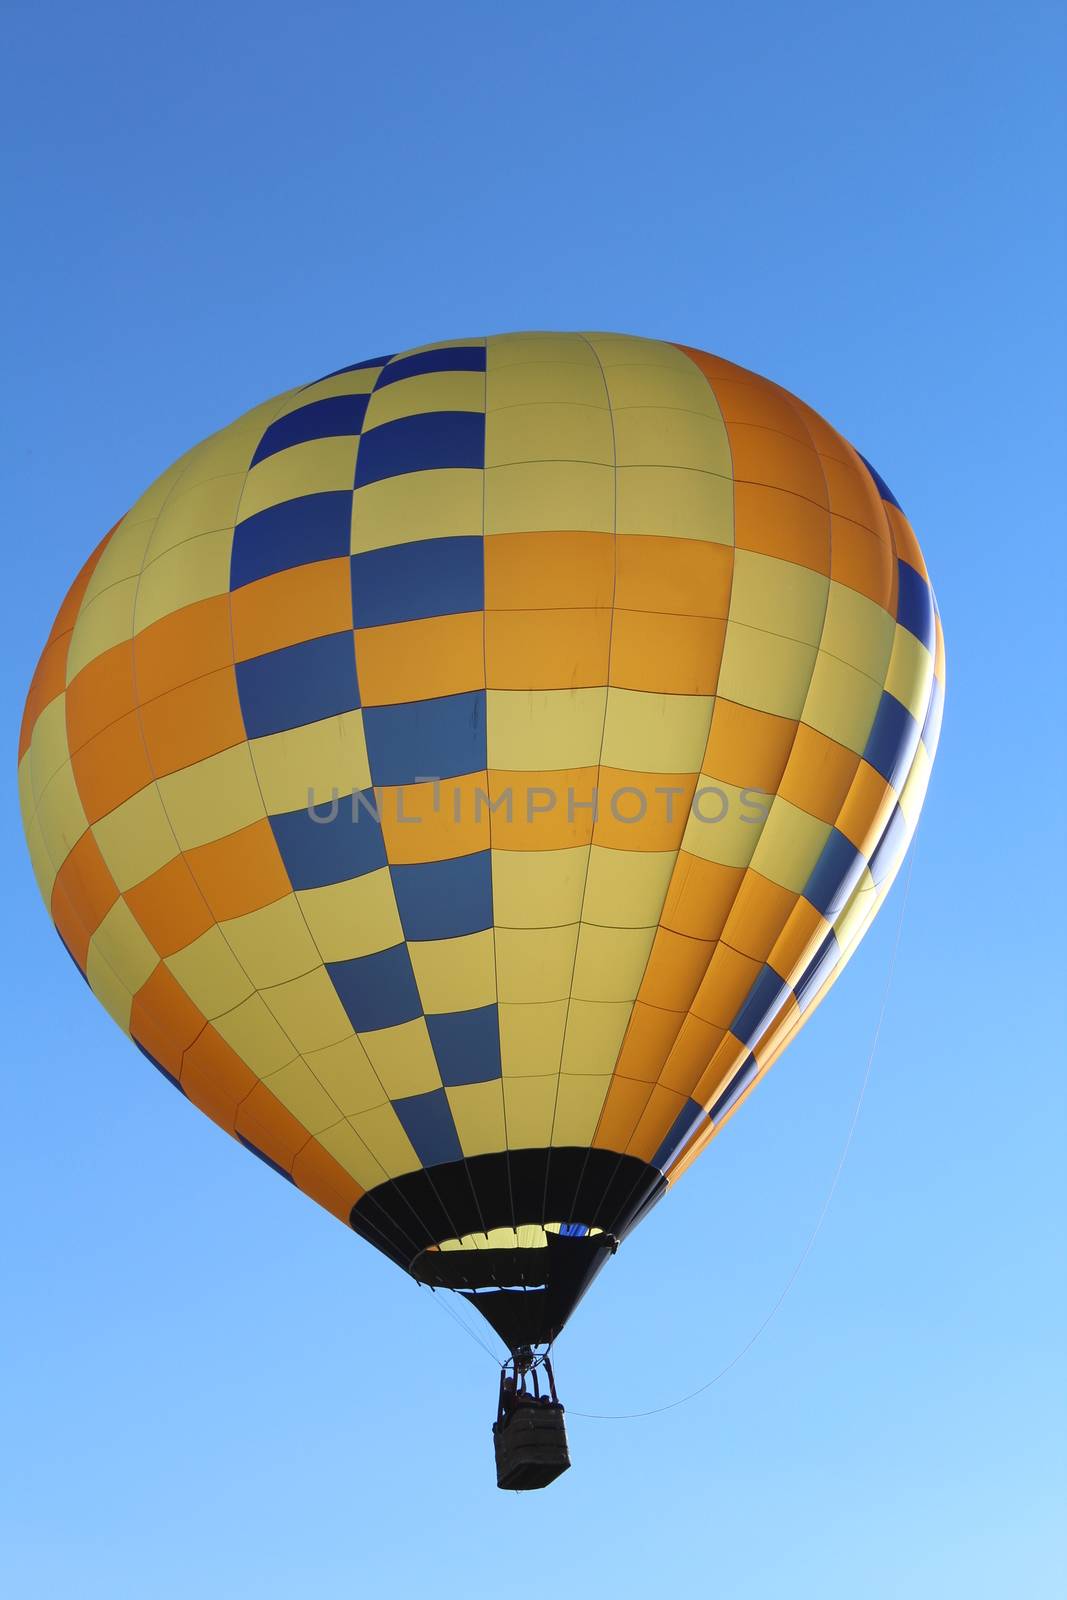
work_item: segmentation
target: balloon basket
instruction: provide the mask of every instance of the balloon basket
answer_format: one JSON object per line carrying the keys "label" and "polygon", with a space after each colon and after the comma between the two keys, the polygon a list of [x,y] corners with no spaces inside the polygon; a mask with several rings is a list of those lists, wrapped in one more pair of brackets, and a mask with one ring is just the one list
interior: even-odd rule
{"label": "balloon basket", "polygon": [[[547,1355],[532,1357],[526,1349],[518,1353],[502,1370],[497,1419],[493,1427],[498,1489],[528,1491],[546,1487],[571,1466],[563,1408],[557,1397],[551,1366]],[[542,1392],[538,1374],[539,1368],[547,1379],[548,1388]]]}

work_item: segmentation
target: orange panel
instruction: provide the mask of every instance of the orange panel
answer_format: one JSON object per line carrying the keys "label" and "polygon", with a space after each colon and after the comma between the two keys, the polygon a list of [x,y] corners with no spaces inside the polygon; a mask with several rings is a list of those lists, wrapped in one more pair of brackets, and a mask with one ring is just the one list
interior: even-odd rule
{"label": "orange panel", "polygon": [[485,539],[485,610],[512,610],[610,607],[612,600],[614,581],[614,537],[607,533],[560,531],[489,535]]}
{"label": "orange panel", "polygon": [[[376,788],[375,793],[388,860],[393,864],[409,864],[451,859],[490,847],[490,813],[486,795],[491,793],[491,782],[484,771],[428,783]],[[498,832],[502,826],[502,812],[492,816],[493,842],[499,844]],[[523,848],[520,844],[506,847]]]}
{"label": "orange panel", "polygon": [[259,1081],[251,1070],[221,1037],[209,1022],[183,1056],[180,1083],[188,1098],[229,1133],[234,1133],[239,1106],[258,1085]]}
{"label": "orange panel", "polygon": [[601,686],[607,683],[613,614],[607,609],[570,609],[493,612],[485,613],[485,643],[487,686],[497,689],[545,689]]}
{"label": "orange panel", "polygon": [[913,530],[907,519],[897,507],[883,502],[897,556],[905,561],[929,581],[928,571]]}
{"label": "orange panel", "polygon": [[731,1033],[727,1032],[698,1083],[693,1098],[710,1109],[749,1055],[748,1047]]}
{"label": "orange panel", "polygon": [[699,1099],[696,1089],[721,1043],[725,1035],[725,1029],[708,1023],[690,1014],[684,1021],[659,1080],[667,1087],[687,1096]]}
{"label": "orange panel", "polygon": [[721,943],[717,947],[692,1005],[693,1013],[707,1022],[726,1028],[730,1027],[761,969],[762,963],[744,955]]}
{"label": "orange panel", "polygon": [[802,724],[798,727],[793,750],[778,789],[780,795],[811,815],[832,824],[842,807],[858,768],[859,756],[818,731]]}
{"label": "orange panel", "polygon": [[659,1009],[655,1005],[644,1004],[640,998],[635,1003],[614,1071],[616,1076],[649,1083],[657,1081],[684,1018],[684,1012]]}
{"label": "orange panel", "polygon": [[722,619],[619,610],[615,614],[611,645],[610,684],[638,691],[711,696],[717,686],[726,627]]}
{"label": "orange panel", "polygon": [[221,921],[251,913],[291,893],[291,885],[268,820],[263,818],[236,832],[188,851],[187,858],[191,872],[215,919]]}
{"label": "orange panel", "polygon": [[699,540],[643,535],[620,535],[618,539],[618,568],[614,603],[621,609],[720,618],[727,618],[733,565],[733,547]]}
{"label": "orange panel", "polygon": [[347,1224],[353,1207],[365,1191],[315,1139],[310,1139],[295,1157],[292,1170],[293,1179],[300,1189],[324,1208]]}
{"label": "orange panel", "polygon": [[638,1124],[627,1146],[627,1153],[648,1162],[652,1159],[686,1103],[686,1098],[658,1083],[653,1088]]}
{"label": "orange panel", "polygon": [[91,740],[72,756],[72,766],[77,787],[89,822],[93,823],[150,784],[154,776],[148,760],[138,715],[135,711],[119,719]]}
{"label": "orange panel", "polygon": [[189,766],[244,741],[245,733],[240,707],[234,670],[231,666],[205,675],[166,693],[142,707],[144,738],[156,776],[162,776]]}
{"label": "orange panel", "polygon": [[861,759],[853,783],[834,824],[862,854],[869,856],[881,836],[895,803],[895,793],[890,784],[866,762]]}
{"label": "orange panel", "polygon": [[616,1076],[609,1086],[592,1144],[594,1148],[624,1152],[651,1094],[651,1085]]}
{"label": "orange panel", "polygon": [[147,702],[195,679],[216,671],[233,662],[233,646],[228,593],[203,600],[167,615],[137,634],[134,641],[134,656],[138,695],[141,701]]}
{"label": "orange panel", "polygon": [[769,428],[733,423],[728,425],[735,481],[762,484],[791,492],[828,509],[828,494],[819,456],[811,445]]}
{"label": "orange panel", "polygon": [[833,513],[866,528],[884,541],[888,531],[883,505],[871,477],[857,456],[846,462],[823,457],[823,466],[830,495],[830,506]]}
{"label": "orange panel", "polygon": [[206,1018],[187,996],[166,966],[160,963],[133,999],[130,1023],[130,1034],[157,1062],[177,1078],[184,1053],[207,1025]]}
{"label": "orange panel", "polygon": [[136,703],[132,641],[123,641],[90,661],[71,681],[67,688],[65,709],[68,744],[72,753],[112,723],[134,710]]}
{"label": "orange panel", "polygon": [[830,929],[830,925],[810,903],[801,897],[797,897],[795,905],[767,957],[768,964],[787,982],[795,982]]}
{"label": "orange panel", "polygon": [[792,749],[798,724],[790,719],[750,708],[719,698],[715,704],[703,769],[710,778],[742,788],[747,788],[771,795],[776,793]]}
{"label": "orange panel", "polygon": [[685,831],[697,779],[694,773],[650,773],[603,767],[599,771],[598,814],[592,837],[597,846],[626,851],[657,852],[678,850]]}
{"label": "orange panel", "polygon": [[789,561],[824,574],[830,571],[831,547],[830,524],[824,509],[799,495],[761,484],[736,483],[735,488],[735,540],[737,547]]}
{"label": "orange panel", "polygon": [[179,855],[126,893],[125,899],[135,918],[158,953],[165,957],[183,949],[211,927],[214,919],[183,856]]}
{"label": "orange panel", "polygon": [[60,868],[53,887],[50,909],[56,927],[75,960],[84,972],[90,939],[118,897],[118,890],[91,832],[87,830],[73,847]]}
{"label": "orange panel", "polygon": [[834,516],[831,520],[831,551],[830,574],[832,579],[866,596],[895,616],[896,568],[890,541],[853,522]]}
{"label": "orange panel", "polygon": [[725,420],[729,425],[746,424],[773,430],[792,438],[809,448],[813,445],[802,415],[785,392],[768,381],[760,380],[739,382],[725,376],[713,377],[712,386]]}
{"label": "orange panel", "polygon": [[482,612],[467,612],[360,629],[355,632],[355,651],[361,701],[364,706],[383,706],[423,700],[480,689],[485,685],[483,618]]}
{"label": "orange panel", "polygon": [[19,761],[31,742],[34,726],[40,714],[65,688],[67,659],[71,635],[67,632],[48,641],[34,672],[28,692],[20,730],[18,755]]}
{"label": "orange panel", "polygon": [[[493,770],[488,775],[490,799],[495,808],[492,817],[491,839],[494,848],[512,850],[554,850],[589,844],[593,835],[593,807],[598,775],[597,767],[540,772]],[[484,843],[467,846],[472,850],[486,847],[489,842],[487,817]],[[639,826],[621,832],[639,833]],[[464,853],[449,849],[448,855]],[[436,859],[429,855],[418,859]]]}
{"label": "orange panel", "polygon": [[723,941],[744,955],[762,963],[767,960],[776,941],[789,919],[798,899],[796,893],[770,881],[750,868],[746,873],[722,934]]}
{"label": "orange panel", "polygon": [[680,1013],[687,1012],[708,967],[714,948],[713,941],[692,939],[662,926],[657,931],[639,992],[639,998],[650,1006]]}
{"label": "orange panel", "polygon": [[347,556],[288,568],[231,591],[234,654],[236,660],[241,661],[294,644],[353,628],[351,562]]}
{"label": "orange panel", "polygon": [[683,851],[679,854],[661,916],[661,924],[679,933],[698,940],[719,940],[744,876],[744,869],[709,862]]}
{"label": "orange panel", "polygon": [[285,1170],[291,1173],[296,1156],[309,1140],[308,1130],[278,1100],[265,1083],[257,1082],[248,1096],[239,1107],[236,1120],[236,1131],[250,1142],[267,1157]]}

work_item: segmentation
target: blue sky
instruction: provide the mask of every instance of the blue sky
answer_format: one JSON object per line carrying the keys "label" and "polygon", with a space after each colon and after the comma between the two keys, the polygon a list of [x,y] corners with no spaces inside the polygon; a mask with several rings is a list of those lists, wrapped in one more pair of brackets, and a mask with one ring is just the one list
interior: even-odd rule
{"label": "blue sky", "polygon": [[[533,1596],[712,1590],[722,1599],[1052,1595],[1063,1560],[1052,1517],[1063,1483],[1063,936],[1063,334],[1056,85],[1063,17],[1052,4],[737,6],[318,4],[71,5],[8,9],[4,72],[7,354],[4,721],[13,753],[2,823],[10,857],[1,953],[8,997],[5,1087],[6,1491],[0,1499],[0,1581],[21,1600],[444,1593]],[[939,595],[948,641],[949,701],[880,1049],[848,1164],[814,1253],[766,1334],[722,1382],[691,1404],[639,1422],[570,1421],[575,1470],[543,1497],[497,1494],[488,1431],[496,1378],[487,1356],[416,1286],[234,1145],[150,1072],[69,969],[35,892],[16,817],[13,751],[25,687],[60,597],[84,556],[143,486],[183,449],[268,394],[384,348],[522,327],[611,328],[699,344],[784,382],[840,426],[886,477],[918,529]],[[900,908],[900,884],[848,974],[762,1090],[604,1274],[559,1347],[559,1381],[574,1411],[640,1411],[695,1388],[733,1358],[778,1296],[820,1212],[862,1079]]]}

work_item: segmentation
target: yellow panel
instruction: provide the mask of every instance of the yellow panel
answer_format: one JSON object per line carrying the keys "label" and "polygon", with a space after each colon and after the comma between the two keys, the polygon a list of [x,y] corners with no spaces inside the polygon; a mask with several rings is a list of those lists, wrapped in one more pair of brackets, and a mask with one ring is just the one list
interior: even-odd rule
{"label": "yellow panel", "polygon": [[358,438],[351,436],[316,439],[293,445],[272,454],[249,470],[239,505],[239,520],[244,520],[269,507],[313,493],[352,490],[354,486]]}
{"label": "yellow panel", "polygon": [[[705,752],[714,702],[712,696],[693,696],[643,692],[612,687],[608,692],[602,763],[610,767],[646,773],[698,772]],[[616,803],[619,817],[640,816],[640,807],[636,796],[625,796]],[[643,797],[647,811],[662,802],[651,784]],[[600,794],[601,807],[612,805],[611,794]]]}
{"label": "yellow panel", "polygon": [[643,976],[656,931],[655,927],[616,929],[583,924],[579,938],[572,989],[575,999],[610,1002],[631,1001],[635,998]]}
{"label": "yellow panel", "polygon": [[180,852],[156,785],[151,784],[93,824],[92,832],[105,862],[120,891],[124,892],[141,882],[170,861]]}
{"label": "yellow panel", "polygon": [[327,809],[335,793],[341,805],[350,805],[352,794],[369,788],[371,782],[361,712],[353,711],[250,741],[249,745],[268,814],[277,814],[306,808],[310,802]]}
{"label": "yellow panel", "polygon": [[159,956],[122,898],[118,898],[114,903],[93,934],[90,943],[90,951],[95,948],[130,994],[135,994],[147,980],[159,963]]}
{"label": "yellow panel", "polygon": [[903,704],[921,724],[924,719],[929,702],[933,678],[933,655],[908,629],[898,625],[895,632],[891,658],[884,682],[884,688]]}
{"label": "yellow panel", "polygon": [[631,1001],[608,1003],[572,999],[569,1010],[561,1072],[583,1075],[608,1073],[613,1069],[619,1053],[632,1010]]}
{"label": "yellow panel", "polygon": [[492,1003],[496,997],[493,937],[493,930],[488,929],[478,933],[454,938],[428,941],[409,941],[408,949],[424,1011],[432,1014],[479,1008]]}
{"label": "yellow panel", "polygon": [[912,828],[916,826],[928,786],[932,768],[932,760],[921,742],[917,747],[911,768],[899,797],[899,802],[902,812]]}
{"label": "yellow panel", "polygon": [[381,371],[381,366],[337,372],[299,389],[292,390],[275,414],[278,418],[321,399],[344,395],[369,395],[373,390]]}
{"label": "yellow panel", "polygon": [[499,1021],[502,1071],[504,1078],[538,1076],[557,1071],[562,1057],[568,1006],[567,1000],[518,1006],[502,1002],[499,1006]]}
{"label": "yellow panel", "polygon": [[89,579],[82,601],[83,606],[90,604],[102,591],[126,579],[136,578],[142,567],[155,524],[155,517],[135,519],[128,514],[114,531],[104,548]]}
{"label": "yellow panel", "polygon": [[253,993],[253,986],[234,955],[218,927],[213,926],[191,944],[168,957],[165,963],[183,990],[204,1015],[211,1019],[233,1009]]}
{"label": "yellow panel", "polygon": [[245,480],[244,470],[200,481],[191,481],[168,501],[155,524],[146,559],[152,561],[175,546],[202,534],[232,528],[236,520],[238,507]]}
{"label": "yellow panel", "polygon": [[259,441],[269,424],[285,404],[300,391],[287,390],[254,407],[233,422],[198,445],[193,452],[189,477],[201,480],[230,473],[239,470],[244,473]]}
{"label": "yellow panel", "polygon": [[[504,771],[533,771],[570,770],[599,763],[607,693],[606,688],[545,690],[487,690],[487,744],[489,768]],[[514,801],[518,812],[525,801],[519,794]]]}
{"label": "yellow panel", "polygon": [[719,695],[732,702],[797,720],[803,709],[817,654],[814,647],[743,625],[732,620],[728,623],[718,689]]}
{"label": "yellow panel", "polygon": [[88,823],[76,786],[71,766],[67,763],[53,778],[38,801],[37,818],[45,845],[54,864],[59,867],[86,830]]}
{"label": "yellow panel", "polygon": [[473,1156],[500,1151],[505,1148],[504,1106],[502,1084],[500,1080],[447,1088],[446,1093],[464,1155]]}
{"label": "yellow panel", "polygon": [[330,1046],[307,1052],[305,1058],[317,1079],[346,1117],[353,1116],[385,1103],[390,1093],[383,1086],[380,1073],[376,1072],[360,1039],[354,1033]]}
{"label": "yellow panel", "polygon": [[611,1074],[595,1075],[575,1074],[561,1077],[552,1135],[552,1144],[556,1147],[578,1146],[585,1147],[591,1144],[611,1081]]}
{"label": "yellow panel", "polygon": [[379,1162],[372,1156],[364,1141],[346,1120],[318,1133],[318,1141],[332,1158],[366,1190],[386,1180],[387,1174]]}
{"label": "yellow panel", "polygon": [[455,468],[402,474],[362,487],[355,492],[352,549],[356,552],[439,537],[482,535],[483,475],[479,469]]}
{"label": "yellow panel", "polygon": [[486,534],[560,529],[611,532],[614,526],[615,502],[615,474],[612,467],[581,462],[546,461],[489,468],[485,474],[485,528]]}
{"label": "yellow panel", "polygon": [[638,364],[621,364],[608,366],[605,373],[613,410],[629,407],[660,407],[693,412],[718,419],[720,415],[712,390],[702,375],[683,355],[687,370]]}
{"label": "yellow panel", "polygon": [[506,1077],[503,1081],[504,1101],[508,1148],[545,1148],[550,1141],[559,1081],[554,1071],[552,1075],[535,1077],[516,1076]]}
{"label": "yellow panel", "polygon": [[729,616],[731,623],[739,622],[775,635],[815,646],[820,640],[830,587],[829,578],[795,563],[740,548],[735,554]]}
{"label": "yellow panel", "polygon": [[483,412],[486,386],[484,374],[477,372],[433,372],[395,381],[374,392],[368,405],[362,431],[366,433],[381,424],[400,418],[422,413],[445,411],[466,411],[478,413]]}
{"label": "yellow panel", "polygon": [[647,927],[659,920],[671,875],[677,859],[677,852],[631,852],[593,846],[582,912],[583,922],[617,927]]}
{"label": "yellow panel", "polygon": [[879,894],[869,871],[865,869],[846,906],[833,925],[833,931],[843,951],[855,943],[869,920],[878,902]]}
{"label": "yellow panel", "polygon": [[213,1024],[217,1032],[259,1078],[287,1064],[294,1057],[294,1047],[258,994],[254,994],[233,1009],[215,1018]]}
{"label": "yellow panel", "polygon": [[602,330],[590,332],[584,335],[604,368],[609,371],[621,367],[640,367],[664,369],[668,373],[692,374],[695,370],[691,361],[675,344],[652,338]]}
{"label": "yellow panel", "polygon": [[588,340],[580,333],[530,332],[491,336],[486,340],[487,366],[490,372],[510,366],[547,363],[558,364],[572,364],[591,369],[600,378],[597,358]]}
{"label": "yellow panel", "polygon": [[366,1032],[360,1036],[360,1042],[385,1093],[391,1100],[436,1089],[442,1085],[440,1075],[424,1017],[419,1017],[397,1026]]}
{"label": "yellow panel", "polygon": [[892,649],[895,623],[884,608],[852,588],[837,582],[831,582],[826,617],[820,644],[822,650],[864,673],[881,684],[884,680]]}
{"label": "yellow panel", "polygon": [[344,961],[388,949],[402,942],[404,938],[388,868],[384,867],[348,881],[299,892],[296,897],[324,962]]}
{"label": "yellow panel", "polygon": [[602,393],[599,405],[591,406],[572,403],[530,403],[513,405],[492,411],[487,415],[485,460],[487,469],[522,462],[567,461],[591,462],[609,466],[614,465],[612,418]]}
{"label": "yellow panel", "polygon": [[802,892],[830,834],[830,825],[812,817],[783,798],[775,797],[751,862],[753,868],[771,881],[797,893]]}
{"label": "yellow panel", "polygon": [[318,949],[309,931],[296,896],[290,894],[258,910],[226,921],[220,925],[227,940],[256,988],[267,988],[311,971],[329,958]]}
{"label": "yellow panel", "polygon": [[682,841],[682,849],[709,861],[732,867],[749,866],[765,823],[763,819],[754,823],[744,819],[753,812],[742,801],[743,790],[701,773]]}
{"label": "yellow panel", "polygon": [[420,1170],[422,1166],[393,1108],[389,1105],[384,1105],[350,1118],[352,1126],[389,1177],[394,1178],[411,1171]]}
{"label": "yellow panel", "polygon": [[881,688],[867,676],[824,652],[820,651],[803,711],[803,722],[857,753],[863,753],[881,697]]}
{"label": "yellow panel", "polygon": [[75,623],[67,656],[66,679],[68,685],[85,665],[115,645],[131,638],[134,598],[138,583],[137,578],[130,578],[102,591],[93,602],[80,610]]}
{"label": "yellow panel", "polygon": [[266,1078],[267,1087],[307,1131],[313,1135],[336,1123],[340,1110],[303,1060],[294,1060]]}
{"label": "yellow panel", "polygon": [[32,791],[37,796],[41,795],[52,778],[70,759],[67,734],[65,694],[60,694],[41,711],[34,726],[29,752],[29,773]]}
{"label": "yellow panel", "polygon": [[529,929],[496,928],[496,963],[499,1000],[511,1003],[539,1002],[566,999],[570,992],[579,927],[576,922],[570,926]]}
{"label": "yellow panel", "polygon": [[264,1001],[292,1041],[295,1049],[303,1055],[338,1043],[352,1034],[351,1024],[324,966],[291,981],[263,991]]}
{"label": "yellow panel", "polygon": [[599,368],[592,359],[586,367],[573,362],[540,361],[533,363],[514,363],[501,367],[494,366],[491,358],[487,379],[487,408],[489,415],[513,405],[562,403],[601,407],[607,404],[606,388]]}
{"label": "yellow panel", "polygon": [[186,452],[149,485],[127,511],[128,518],[135,522],[151,521],[157,517],[168,498],[188,470],[195,465],[204,446],[200,444]]}
{"label": "yellow panel", "polygon": [[181,542],[152,560],[141,573],[136,598],[135,628],[138,632],[176,611],[204,599],[229,592],[233,529],[224,528]]}
{"label": "yellow panel", "polygon": [[551,927],[577,922],[580,917],[589,856],[589,846],[549,851],[492,851],[493,908],[496,927]]}
{"label": "yellow panel", "polygon": [[132,995],[115,974],[100,952],[90,943],[87,960],[86,976],[93,993],[111,1016],[125,1032],[129,1032],[132,1003]]}
{"label": "yellow panel", "polygon": [[241,744],[158,780],[158,786],[166,813],[183,850],[221,839],[263,817],[264,808],[247,744]]}
{"label": "yellow panel", "polygon": [[618,494],[617,531],[621,534],[676,537],[733,545],[733,484],[729,478],[682,468],[633,466],[618,468]]}
{"label": "yellow panel", "polygon": [[58,871],[58,865],[54,863],[47,848],[38,819],[35,815],[24,820],[24,826],[33,872],[40,892],[46,906],[50,905],[53,888]]}
{"label": "yellow panel", "polygon": [[673,466],[716,473],[727,480],[732,476],[731,454],[726,430],[721,418],[710,411],[701,414],[662,406],[633,406],[616,410],[613,415],[618,466]]}

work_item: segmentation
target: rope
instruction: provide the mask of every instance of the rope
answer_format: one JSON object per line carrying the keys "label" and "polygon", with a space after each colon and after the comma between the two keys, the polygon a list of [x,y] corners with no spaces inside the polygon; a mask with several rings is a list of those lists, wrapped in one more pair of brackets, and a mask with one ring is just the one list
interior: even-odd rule
{"label": "rope", "polygon": [[634,1420],[658,1415],[682,1406],[709,1390],[731,1371],[753,1347],[773,1320],[790,1292],[818,1238],[840,1179],[854,1136],[872,1072],[897,961],[915,857],[914,848],[910,860],[887,974],[882,994],[880,1008],[863,1077],[843,1146],[829,1187],[815,1225],[783,1288],[769,1311],[748,1340],[727,1364],[705,1383],[679,1398],[660,1406],[636,1412],[615,1414],[587,1413],[568,1408],[568,1415],[589,1420]]}

